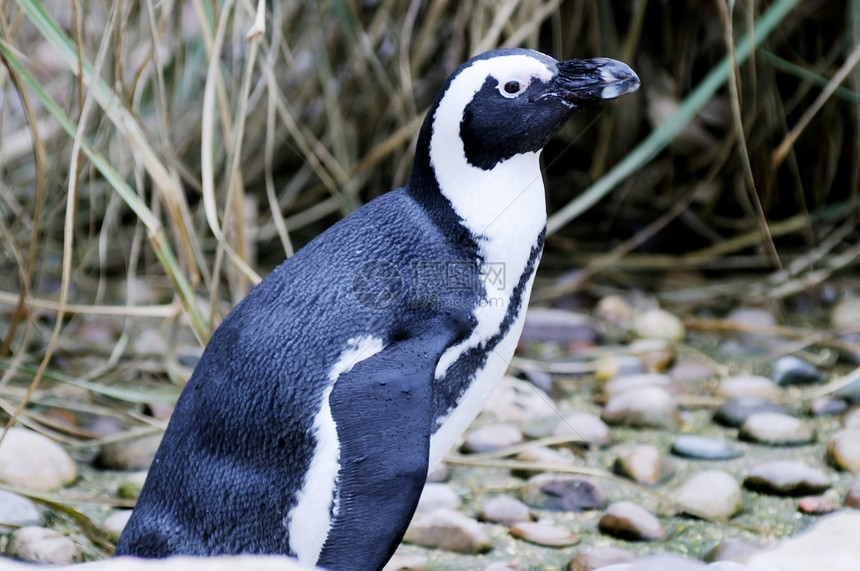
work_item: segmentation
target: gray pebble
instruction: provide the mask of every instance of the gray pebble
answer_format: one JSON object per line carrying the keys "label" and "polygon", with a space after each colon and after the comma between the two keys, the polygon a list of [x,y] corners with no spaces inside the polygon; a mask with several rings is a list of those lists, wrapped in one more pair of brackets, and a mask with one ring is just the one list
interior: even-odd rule
{"label": "gray pebble", "polygon": [[558,424],[553,433],[555,436],[568,435],[575,436],[585,444],[598,447],[604,447],[613,443],[614,438],[610,428],[605,422],[595,415],[584,412],[576,412],[564,417],[562,421]]}
{"label": "gray pebble", "polygon": [[776,360],[772,369],[772,378],[778,385],[782,386],[801,385],[819,382],[824,379],[824,373],[809,363],[799,358],[792,355],[786,355]]}
{"label": "gray pebble", "polygon": [[462,448],[463,452],[474,453],[489,452],[503,449],[523,442],[524,441],[522,432],[517,427],[506,424],[493,424],[484,426],[474,429],[467,433]]}
{"label": "gray pebble", "polygon": [[632,562],[636,557],[633,553],[627,551],[619,548],[611,547],[595,547],[585,551],[581,552],[574,557],[568,564],[567,571],[592,571],[598,568],[613,565]]}
{"label": "gray pebble", "polygon": [[451,473],[450,468],[448,464],[444,462],[440,462],[439,464],[428,473],[427,480],[428,482],[432,482],[439,483],[447,481],[450,477]]}
{"label": "gray pebble", "polygon": [[796,461],[774,461],[757,466],[752,469],[744,480],[744,486],[751,490],[768,494],[788,496],[801,496],[820,493],[831,486],[830,478],[818,470]]}
{"label": "gray pebble", "polygon": [[674,472],[668,461],[657,448],[651,445],[643,444],[635,447],[629,451],[622,454],[616,459],[613,470],[617,474],[629,478],[643,485],[654,486],[670,478]]}
{"label": "gray pebble", "polygon": [[0,445],[0,482],[26,490],[41,492],[56,490],[74,481],[77,477],[77,468],[71,456],[60,446],[48,438],[32,430],[12,427]]}
{"label": "gray pebble", "polygon": [[731,398],[718,407],[714,415],[714,421],[722,425],[736,428],[741,426],[746,419],[753,414],[760,412],[773,412],[788,413],[787,409],[783,405],[769,400],[756,397],[742,397],[740,398]]}
{"label": "gray pebble", "polygon": [[673,443],[671,447],[672,453],[682,457],[697,459],[712,460],[726,460],[736,458],[744,454],[741,450],[729,445],[724,441],[711,438],[692,435],[680,435]]}
{"label": "gray pebble", "polygon": [[478,522],[456,511],[444,509],[440,509],[430,513],[417,514],[410,524],[403,539],[404,542],[434,548],[468,554],[482,553],[491,550],[491,543],[490,538]]}
{"label": "gray pebble", "polygon": [[728,473],[718,470],[707,470],[694,475],[678,488],[673,495],[674,500],[689,509],[693,515],[700,515],[721,519],[729,519],[743,510],[743,501],[740,484]]}
{"label": "gray pebble", "polygon": [[610,425],[618,425],[647,428],[657,428],[674,429],[678,427],[680,420],[679,410],[674,398],[666,391],[657,387],[647,387],[625,392],[610,399],[606,404],[601,415],[602,419]]}
{"label": "gray pebble", "polygon": [[769,412],[762,412],[750,415],[740,428],[738,436],[741,440],[778,446],[802,445],[814,442],[816,438],[814,429],[806,422],[795,418],[786,414]]}
{"label": "gray pebble", "polygon": [[25,526],[12,533],[6,547],[6,555],[13,558],[34,563],[59,565],[63,564],[80,563],[83,559],[83,554],[81,548],[71,540],[55,530],[33,526]]}
{"label": "gray pebble", "polygon": [[598,526],[600,531],[605,534],[622,539],[634,540],[661,541],[668,539],[668,535],[658,520],[643,508],[631,502],[622,501],[610,505],[600,519]]}
{"label": "gray pebble", "polygon": [[606,495],[600,486],[585,477],[572,475],[552,474],[539,474],[529,479],[521,488],[521,499],[527,504],[536,508],[558,511],[580,511],[592,509],[601,509],[606,506]]}
{"label": "gray pebble", "polygon": [[769,378],[757,375],[741,375],[723,378],[719,383],[715,392],[716,396],[728,398],[736,398],[753,397],[776,401],[782,398],[782,389],[773,381]]}
{"label": "gray pebble", "polygon": [[545,524],[530,522],[522,522],[511,527],[510,531],[511,535],[520,539],[539,545],[551,547],[565,547],[573,545],[579,542],[580,538],[569,531],[559,527]]}
{"label": "gray pebble", "polygon": [[846,400],[835,398],[825,396],[814,399],[810,404],[809,409],[810,416],[824,416],[840,414],[847,410],[848,406]]}
{"label": "gray pebble", "polygon": [[416,510],[418,512],[431,512],[441,508],[456,510],[461,506],[462,502],[457,493],[449,486],[443,483],[426,483],[420,496]]}
{"label": "gray pebble", "polygon": [[[29,499],[5,490],[0,490],[0,522],[12,525],[17,527],[30,526],[37,526],[43,524],[43,516],[34,503]],[[0,534],[4,534],[12,532],[13,528],[6,526],[0,525]]]}
{"label": "gray pebble", "polygon": [[829,464],[840,470],[845,470],[854,473],[860,473],[860,430],[850,429],[843,429],[834,433],[827,444],[826,451],[826,458]]}
{"label": "gray pebble", "polygon": [[506,525],[512,525],[517,523],[530,521],[532,518],[530,508],[524,503],[514,498],[507,496],[499,496],[487,502],[478,514],[478,520]]}
{"label": "gray pebble", "polygon": [[717,371],[710,365],[704,362],[690,359],[684,359],[677,362],[672,366],[669,372],[670,377],[677,382],[683,382],[688,383],[708,380],[717,376]]}

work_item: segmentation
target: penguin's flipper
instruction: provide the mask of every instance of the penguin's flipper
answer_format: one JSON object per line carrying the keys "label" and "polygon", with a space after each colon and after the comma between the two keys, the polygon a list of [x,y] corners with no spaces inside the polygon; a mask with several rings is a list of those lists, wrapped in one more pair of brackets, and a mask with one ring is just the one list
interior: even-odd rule
{"label": "penguin's flipper", "polygon": [[354,563],[377,561],[380,568],[386,563],[400,542],[412,517],[427,476],[431,430],[431,389],[437,363],[442,353],[457,338],[457,332],[443,324],[439,323],[419,335],[396,341],[372,357],[360,362],[336,380],[330,396],[330,407],[340,440],[340,465],[337,502],[332,524],[318,562],[320,566],[347,570]]}

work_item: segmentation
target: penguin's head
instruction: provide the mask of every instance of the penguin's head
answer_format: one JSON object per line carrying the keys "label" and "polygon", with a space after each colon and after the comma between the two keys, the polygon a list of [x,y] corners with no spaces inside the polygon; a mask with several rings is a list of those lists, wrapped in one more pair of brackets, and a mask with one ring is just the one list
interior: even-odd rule
{"label": "penguin's head", "polygon": [[[612,99],[637,90],[640,83],[638,76],[625,64],[608,58],[576,59],[560,62],[542,53],[526,49],[499,49],[482,54],[466,62],[450,76],[441,90],[425,122],[423,135],[428,146],[462,147],[462,154],[469,166],[491,171],[498,163],[520,154],[539,152],[553,136],[578,109],[595,102]],[[432,161],[433,149],[429,149]]]}

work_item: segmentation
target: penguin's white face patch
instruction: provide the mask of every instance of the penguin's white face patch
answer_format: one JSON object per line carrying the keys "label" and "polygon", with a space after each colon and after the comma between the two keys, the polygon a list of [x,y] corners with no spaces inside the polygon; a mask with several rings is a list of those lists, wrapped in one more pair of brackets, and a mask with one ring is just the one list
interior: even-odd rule
{"label": "penguin's white face patch", "polygon": [[340,469],[340,446],[336,424],[332,416],[329,400],[334,384],[342,374],[349,371],[359,362],[371,357],[383,349],[382,339],[367,335],[348,339],[345,348],[329,371],[328,379],[331,383],[321,394],[320,410],[315,417],[313,427],[316,444],[309,468],[304,479],[304,485],[297,495],[297,503],[284,521],[289,526],[290,547],[301,563],[312,566],[317,563],[331,527],[331,514],[338,515],[336,490],[338,473]]}

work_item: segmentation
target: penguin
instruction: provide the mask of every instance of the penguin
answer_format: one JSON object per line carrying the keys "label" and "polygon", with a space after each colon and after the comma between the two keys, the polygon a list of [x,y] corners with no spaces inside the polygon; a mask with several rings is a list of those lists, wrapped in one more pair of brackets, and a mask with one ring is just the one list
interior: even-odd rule
{"label": "penguin", "polygon": [[177,403],[132,514],[118,542],[116,554],[152,559],[175,555],[286,554],[305,564],[340,571],[381,569],[397,548],[413,515],[428,472],[437,465],[476,415],[507,367],[521,332],[532,285],[544,244],[546,211],[539,155],[545,145],[579,108],[636,91],[640,79],[626,64],[607,58],[559,60],[528,49],[499,49],[471,58],[446,79],[420,130],[408,185],[372,200],[340,220],[275,269],[232,310],[215,331]]}

